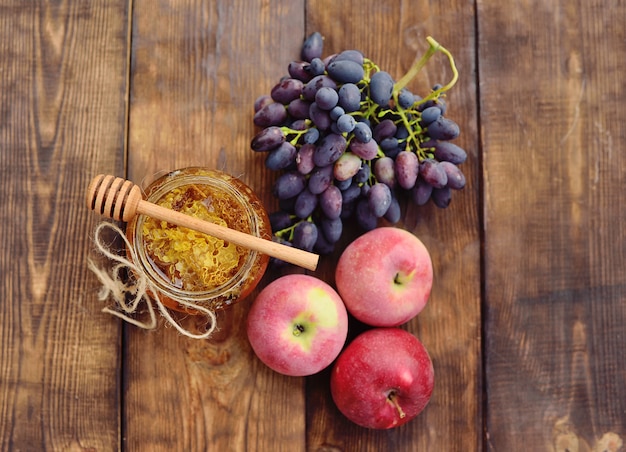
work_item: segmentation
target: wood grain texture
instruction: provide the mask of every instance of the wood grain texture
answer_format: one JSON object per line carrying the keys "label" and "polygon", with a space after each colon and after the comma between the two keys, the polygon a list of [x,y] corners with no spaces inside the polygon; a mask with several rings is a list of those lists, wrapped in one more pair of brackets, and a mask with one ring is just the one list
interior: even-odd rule
{"label": "wood grain texture", "polygon": [[[376,1],[341,2],[308,0],[307,5],[307,34],[318,30],[325,38],[325,55],[354,47],[398,79],[409,69],[415,58],[422,55],[427,47],[425,40],[429,34],[453,53],[461,75],[458,83],[448,94],[448,116],[459,123],[463,132],[456,143],[468,150],[469,158],[462,166],[468,180],[467,189],[455,194],[449,209],[442,210],[431,205],[420,207],[405,202],[403,220],[397,225],[413,232],[425,243],[431,253],[434,266],[434,285],[429,304],[419,316],[403,327],[418,336],[430,352],[434,365],[436,378],[435,389],[430,404],[419,417],[402,427],[388,431],[375,431],[363,429],[349,422],[337,411],[329,395],[329,371],[311,378],[307,385],[307,446],[309,450],[375,451],[392,450],[435,450],[458,451],[482,450],[481,420],[480,259],[479,212],[479,181],[480,165],[478,151],[475,66],[474,11],[470,3],[450,1],[442,2],[417,1],[384,2]],[[439,53],[409,86],[416,94],[425,95],[433,84],[450,81],[451,75],[446,59]],[[333,284],[333,260],[324,278]],[[363,325],[353,324],[353,332],[362,330]]]}
{"label": "wood grain texture", "polygon": [[0,8],[0,106],[0,187],[3,195],[0,207],[1,241],[0,270],[2,277],[0,294],[0,450],[114,450],[120,446],[119,369],[120,362],[119,323],[102,314],[96,300],[98,285],[94,276],[86,271],[94,218],[83,206],[84,188],[92,171],[121,171],[123,160],[127,48],[126,1],[96,1],[35,2],[4,1]]}
{"label": "wood grain texture", "polygon": [[[250,141],[255,132],[252,120],[254,99],[268,91],[286,71],[290,56],[298,52],[304,33],[304,8],[302,2],[252,2],[223,0],[210,2],[192,1],[136,1],[134,5],[133,36],[133,56],[129,148],[129,177],[137,183],[157,172],[196,165],[220,169],[239,177],[257,191],[267,206],[273,202],[269,189],[274,177],[264,169],[263,157],[250,151]],[[206,342],[183,338],[172,329],[159,328],[158,332],[148,334],[132,329],[127,329],[125,408],[125,432],[129,449],[170,450],[305,450],[305,403],[304,380],[278,376],[255,360],[243,327],[250,299],[223,313],[218,320],[219,332]]]}
{"label": "wood grain texture", "polygon": [[[0,246],[0,450],[131,450],[308,451],[467,450],[623,452],[626,439],[626,356],[624,338],[626,285],[623,188],[626,172],[621,144],[626,139],[626,82],[622,74],[626,49],[626,6],[622,0],[413,1],[245,0],[3,1],[0,5]],[[463,133],[457,142],[470,154],[463,168],[469,183],[446,210],[402,204],[407,211],[399,225],[420,236],[432,254],[436,279],[429,304],[420,316],[403,327],[420,337],[432,355],[436,374],[435,394],[425,412],[404,427],[389,431],[365,431],[343,418],[330,399],[328,370],[307,379],[279,376],[260,363],[250,349],[243,326],[253,296],[219,316],[219,330],[208,342],[186,339],[160,321],[157,331],[142,331],[101,312],[98,280],[87,270],[87,256],[98,259],[91,242],[97,217],[82,205],[87,184],[98,172],[123,176],[144,185],[162,172],[190,165],[210,166],[238,176],[258,193],[271,211],[277,204],[269,192],[276,175],[264,169],[264,155],[251,152],[253,101],[269,92],[299,53],[303,38],[315,30],[325,35],[325,54],[355,47],[398,78],[426,48],[424,38],[430,34],[454,54],[461,77],[449,96],[448,116],[460,124]],[[451,76],[443,58],[435,58],[410,86],[418,94]],[[334,264],[356,230],[350,230],[336,253],[324,258],[316,275],[334,285]],[[189,328],[204,328],[201,317],[179,318]],[[283,273],[268,271],[256,292]],[[352,321],[351,336],[365,328]]]}
{"label": "wood grain texture", "polygon": [[[625,174],[621,144],[625,137],[624,84],[621,56],[626,52],[624,26],[626,7],[623,2],[546,2],[527,0],[510,3],[478,1],[480,86],[485,178],[485,223],[486,340],[485,344],[488,450],[618,450],[617,444],[626,437],[626,355],[624,344],[626,273],[623,263],[626,253],[623,231],[625,212],[623,190]],[[605,445],[612,434],[614,439],[612,447]]]}

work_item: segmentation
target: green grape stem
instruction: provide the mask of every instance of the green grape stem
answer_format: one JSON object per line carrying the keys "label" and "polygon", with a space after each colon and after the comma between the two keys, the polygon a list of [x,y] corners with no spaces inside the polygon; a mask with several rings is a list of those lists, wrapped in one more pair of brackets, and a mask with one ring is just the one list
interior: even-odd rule
{"label": "green grape stem", "polygon": [[296,145],[300,139],[306,132],[309,128],[302,130],[295,130],[290,128],[286,126],[281,127],[281,129],[286,138],[287,137],[294,137],[288,140],[292,145]]}
{"label": "green grape stem", "polygon": [[[313,218],[311,214],[310,216],[304,219],[300,219],[290,226],[278,231],[272,233],[277,237],[286,240],[290,242],[293,240],[294,232],[295,229],[298,224],[304,221],[314,223]],[[292,220],[298,217],[294,216],[296,215],[291,215]]]}
{"label": "green grape stem", "polygon": [[295,227],[298,223],[296,223],[292,225],[279,231],[275,231],[274,234],[275,236],[283,239],[289,241],[293,240],[293,235]]}
{"label": "green grape stem", "polygon": [[429,48],[423,56],[417,60],[402,78],[395,83],[394,88],[394,94],[398,93],[407,86],[410,81],[416,76],[434,54],[441,51],[448,59],[453,75],[452,79],[446,85],[430,94],[424,101],[438,97],[442,93],[452,88],[458,79],[458,71],[453,57],[449,51],[438,43],[435,39],[429,36],[426,39],[429,44]]}

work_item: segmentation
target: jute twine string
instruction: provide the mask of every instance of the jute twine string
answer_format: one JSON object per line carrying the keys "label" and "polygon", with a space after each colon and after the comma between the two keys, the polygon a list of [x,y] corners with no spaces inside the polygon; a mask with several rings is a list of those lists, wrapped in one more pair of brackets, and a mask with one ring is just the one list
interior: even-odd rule
{"label": "jute twine string", "polygon": [[[99,252],[107,258],[117,263],[109,271],[96,265],[92,259],[88,259],[88,267],[97,277],[102,285],[98,295],[99,301],[105,301],[111,297],[115,303],[116,310],[105,306],[102,310],[140,328],[149,330],[156,328],[157,322],[154,304],[167,323],[174,327],[184,336],[195,339],[206,339],[212,334],[216,327],[216,313],[206,308],[185,300],[176,300],[180,304],[200,312],[206,316],[208,328],[204,333],[194,333],[187,330],[178,323],[172,316],[169,310],[160,300],[161,291],[134,262],[137,262],[136,254],[125,234],[118,226],[109,222],[101,222],[95,229],[94,243]],[[130,255],[129,259],[113,252],[103,237],[106,229],[110,229],[122,238]],[[131,317],[137,310],[142,301],[145,302],[149,315],[149,321],[143,322]],[[126,272],[129,276],[126,282],[124,276]]]}

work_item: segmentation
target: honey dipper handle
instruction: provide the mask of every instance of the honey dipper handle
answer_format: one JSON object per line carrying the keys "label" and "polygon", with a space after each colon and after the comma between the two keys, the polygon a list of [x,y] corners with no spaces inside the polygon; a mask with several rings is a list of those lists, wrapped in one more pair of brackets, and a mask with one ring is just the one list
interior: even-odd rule
{"label": "honey dipper handle", "polygon": [[169,209],[151,203],[142,199],[142,193],[138,186],[129,181],[111,176],[99,175],[92,180],[87,191],[87,204],[90,209],[110,218],[127,222],[131,220],[136,214],[143,214],[156,219],[180,226],[186,227],[261,253],[310,270],[316,270],[319,259],[318,255],[296,248],[281,244],[233,229],[229,228]]}
{"label": "honey dipper handle", "polygon": [[137,212],[144,215],[201,232],[225,241],[231,242],[244,248],[256,251],[310,270],[315,270],[320,256],[297,248],[291,247],[236,230],[203,220],[141,200],[137,206]]}

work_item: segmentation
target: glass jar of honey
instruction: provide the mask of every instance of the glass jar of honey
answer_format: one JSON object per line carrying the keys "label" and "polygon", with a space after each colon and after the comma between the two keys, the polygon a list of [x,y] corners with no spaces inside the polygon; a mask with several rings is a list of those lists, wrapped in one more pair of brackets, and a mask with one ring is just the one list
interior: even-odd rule
{"label": "glass jar of honey", "polygon": [[[158,291],[159,298],[164,305],[174,310],[193,313],[193,305],[215,310],[229,306],[249,295],[258,284],[268,266],[269,256],[253,251],[205,234],[142,215],[138,215],[127,224],[126,235],[135,254],[136,264]],[[145,189],[145,199],[152,203],[247,233],[268,239],[272,237],[271,227],[267,213],[257,195],[242,181],[221,171],[193,167],[174,171],[157,179]]]}

